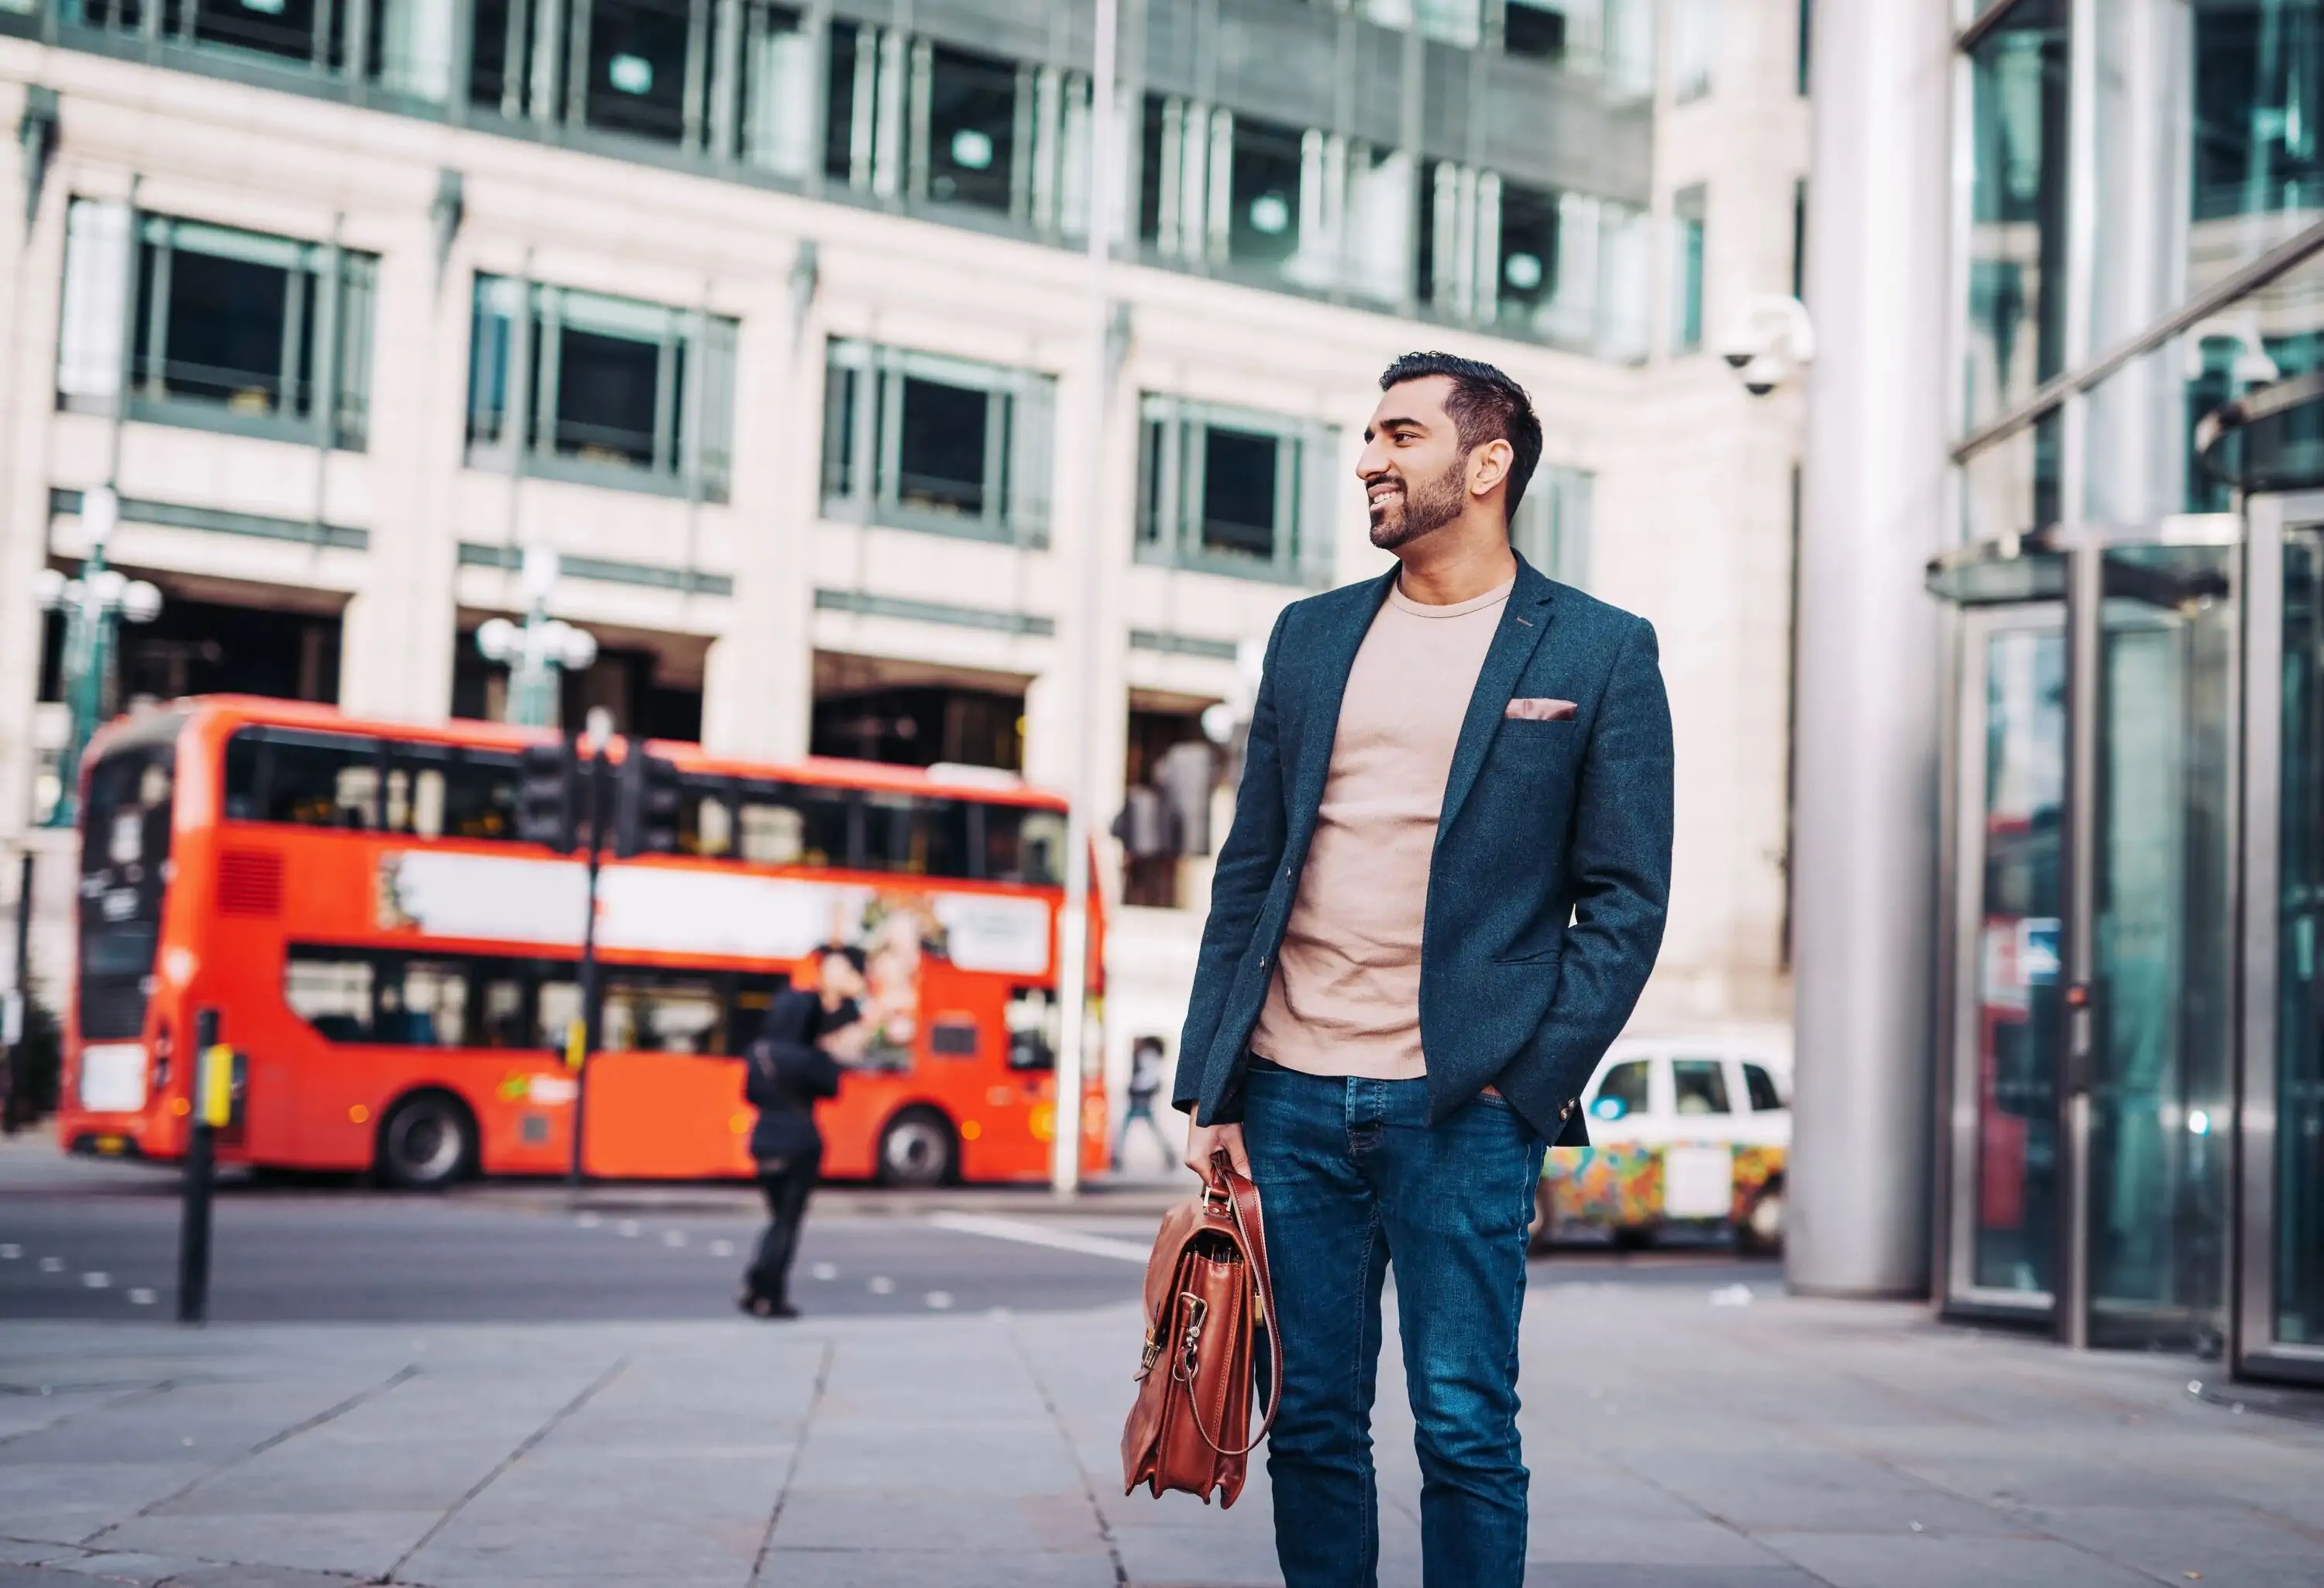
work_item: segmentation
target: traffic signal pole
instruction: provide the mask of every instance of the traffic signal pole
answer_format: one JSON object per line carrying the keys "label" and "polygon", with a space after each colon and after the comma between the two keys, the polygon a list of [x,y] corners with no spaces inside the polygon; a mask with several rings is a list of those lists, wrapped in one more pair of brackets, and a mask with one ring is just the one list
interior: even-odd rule
{"label": "traffic signal pole", "polygon": [[586,792],[586,907],[578,974],[581,1013],[568,1032],[567,1059],[575,1086],[568,1183],[577,1187],[585,1180],[584,1154],[587,1059],[602,1038],[596,943],[597,898],[607,793],[608,746],[602,741],[595,745],[582,771],[581,780]]}

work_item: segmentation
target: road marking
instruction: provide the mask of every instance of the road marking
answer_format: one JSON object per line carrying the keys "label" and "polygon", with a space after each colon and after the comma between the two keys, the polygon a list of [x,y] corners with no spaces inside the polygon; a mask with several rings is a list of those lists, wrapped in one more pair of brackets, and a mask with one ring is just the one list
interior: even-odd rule
{"label": "road marking", "polygon": [[872,1294],[885,1296],[892,1293],[895,1288],[893,1279],[885,1276],[877,1276],[869,1280],[868,1288]]}
{"label": "road marking", "polygon": [[617,1233],[623,1237],[637,1237],[641,1233],[641,1226],[636,1220],[622,1220],[617,1226]]}
{"label": "road marking", "polygon": [[684,1232],[676,1230],[664,1232],[661,1241],[666,1247],[679,1248],[687,1245],[687,1237]]}
{"label": "road marking", "polygon": [[954,1306],[954,1298],[949,1292],[938,1290],[927,1293],[925,1298],[926,1305],[932,1310],[948,1310]]}
{"label": "road marking", "polygon": [[133,1306],[150,1306],[154,1304],[157,1298],[155,1291],[150,1288],[138,1288],[128,1290],[127,1298]]}
{"label": "road marking", "polygon": [[15,1260],[22,1256],[22,1249],[20,1245],[14,1243],[0,1244],[0,1260]]}
{"label": "road marking", "polygon": [[823,1281],[836,1279],[838,1270],[835,1265],[826,1261],[814,1263],[809,1270],[812,1278]]}
{"label": "road marking", "polygon": [[584,1212],[576,1215],[576,1223],[579,1228],[596,1228],[603,1223],[601,1216],[593,1212]]}
{"label": "road marking", "polygon": [[55,1273],[61,1272],[65,1266],[61,1259],[54,1257],[44,1257],[39,1260],[39,1269],[45,1273]]}
{"label": "road marking", "polygon": [[102,1271],[89,1271],[82,1274],[82,1281],[85,1287],[93,1289],[103,1289],[110,1288],[112,1282],[110,1275]]}
{"label": "road marking", "polygon": [[709,1242],[708,1250],[709,1254],[717,1257],[728,1257],[733,1254],[735,1248],[731,1241],[721,1239]]}
{"label": "road marking", "polygon": [[1145,1265],[1152,1255],[1149,1247],[1125,1241],[1056,1229],[1032,1223],[994,1216],[954,1213],[939,1213],[930,1216],[932,1224],[954,1232]]}

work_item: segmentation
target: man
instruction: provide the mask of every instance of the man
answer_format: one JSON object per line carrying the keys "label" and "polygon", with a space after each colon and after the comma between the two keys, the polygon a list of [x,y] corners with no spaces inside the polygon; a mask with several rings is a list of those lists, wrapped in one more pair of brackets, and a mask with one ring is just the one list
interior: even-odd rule
{"label": "man", "polygon": [[836,1094],[844,1068],[862,1055],[866,1033],[858,999],[863,985],[863,951],[831,944],[817,956],[816,990],[787,990],[776,997],[760,1035],[746,1049],[745,1096],[759,1111],[750,1142],[769,1219],[737,1299],[742,1310],[761,1318],[788,1319],[799,1316],[787,1288],[806,1208],[818,1179],[824,1143],[814,1116],[817,1102]]}
{"label": "man", "polygon": [[1253,713],[1233,826],[1220,854],[1173,1095],[1195,1114],[1186,1161],[1202,1174],[1220,1149],[1260,1186],[1286,1362],[1269,1453],[1278,1556],[1287,1588],[1354,1588],[1377,1583],[1377,1509],[1370,1432],[1386,1266],[1393,1263],[1420,1464],[1424,1574],[1428,1588],[1517,1588],[1525,1574],[1527,1474],[1520,1458],[1515,1381],[1528,1220],[1546,1142],[1585,1143],[1576,1099],[1646,982],[1663,933],[1672,840],[1674,749],[1651,625],[1534,571],[1512,552],[1507,528],[1540,457],[1542,430],[1522,388],[1491,365],[1435,353],[1406,355],[1386,372],[1360,461],[1374,544],[1397,557],[1396,571],[1291,605],[1275,625]]}
{"label": "man", "polygon": [[1165,1045],[1161,1038],[1147,1034],[1135,1039],[1132,1046],[1130,1072],[1127,1092],[1128,1105],[1117,1136],[1111,1158],[1113,1169],[1120,1169],[1131,1126],[1142,1122],[1161,1150],[1166,1165],[1170,1158],[1172,1144],[1165,1134],[1155,1113],[1154,1103],[1160,1090]]}

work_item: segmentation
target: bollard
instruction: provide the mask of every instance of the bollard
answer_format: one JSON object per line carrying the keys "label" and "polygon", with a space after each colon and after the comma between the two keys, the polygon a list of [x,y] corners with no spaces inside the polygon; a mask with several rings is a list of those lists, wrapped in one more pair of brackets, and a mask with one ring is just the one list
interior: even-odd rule
{"label": "bollard", "polygon": [[203,1324],[206,1320],[210,1260],[211,1207],[216,1131],[232,1117],[233,1051],[219,1040],[219,1014],[214,1008],[198,1011],[195,1025],[194,1105],[185,1158],[178,1295],[178,1320],[182,1324]]}

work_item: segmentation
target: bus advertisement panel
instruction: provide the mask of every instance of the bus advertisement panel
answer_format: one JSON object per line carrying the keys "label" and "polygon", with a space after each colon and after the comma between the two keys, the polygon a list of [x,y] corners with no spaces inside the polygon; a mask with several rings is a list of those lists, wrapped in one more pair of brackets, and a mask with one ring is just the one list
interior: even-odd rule
{"label": "bus advertisement panel", "polygon": [[[837,1098],[822,1108],[827,1175],[916,1185],[1046,1178],[1056,1128],[1055,1066],[1060,1031],[1056,953],[1065,838],[1063,802],[1004,779],[822,760],[782,768],[714,761],[689,746],[653,745],[680,769],[679,853],[604,862],[595,896],[596,1008],[584,1011],[579,956],[590,898],[586,863],[513,838],[522,748],[541,736],[476,723],[434,729],[355,722],[323,707],[213,697],[114,724],[92,743],[84,781],[78,969],[69,1013],[60,1140],[69,1150],[173,1159],[184,1149],[196,1011],[215,1008],[243,1066],[220,1159],[267,1167],[374,1172],[389,1183],[433,1187],[469,1174],[561,1174],[570,1167],[576,1116],[585,1172],[620,1178],[707,1178],[751,1174],[741,1057],[778,991],[853,967],[825,950],[853,948],[863,962],[855,997],[869,1030]],[[1093,1084],[1078,1122],[1085,1172],[1104,1165],[1106,1102]],[[599,1037],[582,1070],[571,1066],[567,1035],[587,1013]],[[1102,941],[1093,930],[1091,1013],[1094,1022]]]}

